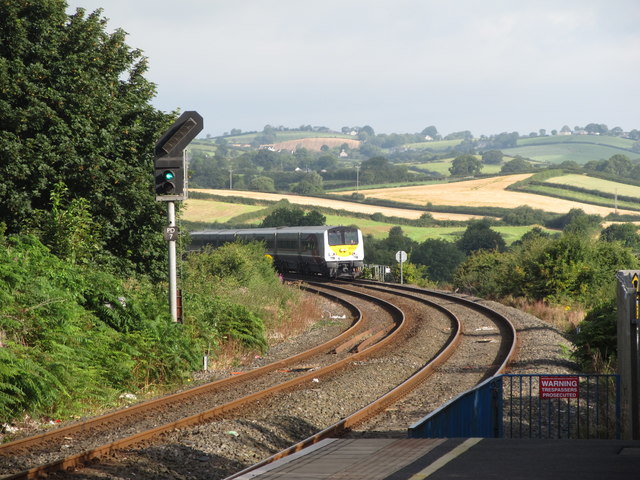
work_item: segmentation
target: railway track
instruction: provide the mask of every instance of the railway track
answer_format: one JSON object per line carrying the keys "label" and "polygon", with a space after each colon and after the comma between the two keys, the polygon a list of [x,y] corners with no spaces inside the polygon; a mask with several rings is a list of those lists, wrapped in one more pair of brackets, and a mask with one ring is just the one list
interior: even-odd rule
{"label": "railway track", "polygon": [[[322,294],[341,298],[354,317],[353,325],[341,335],[311,350],[248,372],[152,402],[147,402],[128,409],[29,439],[25,439],[0,446],[0,466],[6,478],[34,478],[46,473],[76,469],[96,458],[108,454],[116,458],[124,448],[129,456],[139,448],[132,445],[143,445],[142,450],[158,443],[180,444],[170,433],[188,437],[190,428],[200,431],[223,419],[254,419],[278,417],[277,410],[283,407],[288,412],[312,402],[310,396],[324,396],[336,408],[322,419],[304,420],[315,434],[291,440],[293,447],[282,450],[267,461],[273,460],[324,438],[349,432],[381,412],[389,411],[391,406],[435,373],[447,374],[445,361],[453,357],[469,331],[447,305],[456,303],[455,299],[447,298],[439,303],[429,299],[426,293],[393,290],[361,284],[342,285],[330,284],[314,284],[309,287]],[[515,347],[508,348],[503,340],[491,355],[490,370],[475,366],[475,378],[494,374],[498,351],[512,355]],[[133,435],[126,431],[117,439],[104,444],[104,438],[112,439],[111,430],[122,423],[130,424],[135,416],[152,420],[150,429],[144,421],[133,421]],[[411,356],[425,329],[431,344],[417,358]],[[221,468],[219,476],[201,478],[222,478],[235,467]],[[83,435],[91,431],[94,438],[103,440],[98,446]],[[503,326],[495,333],[502,338],[509,327]],[[294,411],[299,424],[304,412]],[[80,447],[78,452],[69,452],[69,445]],[[364,381],[372,379],[376,384],[375,389]],[[384,370],[384,381],[375,378]],[[486,342],[485,347],[494,347],[493,342]],[[352,386],[351,394],[346,392],[348,384]],[[171,417],[165,417],[165,411],[173,412]],[[40,465],[43,458],[48,465]]]}

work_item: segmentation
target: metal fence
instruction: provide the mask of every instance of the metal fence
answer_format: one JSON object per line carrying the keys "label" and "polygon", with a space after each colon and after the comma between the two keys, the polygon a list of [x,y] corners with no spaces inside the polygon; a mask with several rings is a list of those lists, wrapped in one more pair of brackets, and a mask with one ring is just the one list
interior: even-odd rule
{"label": "metal fence", "polygon": [[497,438],[594,439],[620,439],[620,380],[618,375],[509,375],[492,377],[475,388],[460,395],[409,428],[409,436],[413,438],[476,437]]}

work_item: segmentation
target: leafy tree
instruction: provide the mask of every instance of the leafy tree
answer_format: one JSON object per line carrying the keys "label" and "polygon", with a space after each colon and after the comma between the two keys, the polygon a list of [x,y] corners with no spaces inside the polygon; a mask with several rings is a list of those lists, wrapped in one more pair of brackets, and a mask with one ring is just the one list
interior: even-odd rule
{"label": "leafy tree", "polygon": [[598,304],[614,296],[614,273],[621,269],[632,269],[637,267],[639,261],[630,250],[620,244],[595,241],[584,235],[564,235],[557,238],[532,236],[507,252],[479,250],[470,255],[456,271],[454,278],[454,286],[479,295],[494,298],[509,296],[520,296],[535,301],[545,301],[558,304],[567,304],[580,303],[588,307]]}
{"label": "leafy tree", "polygon": [[501,169],[501,173],[512,173],[525,172],[531,170],[531,164],[522,158],[521,157],[517,157],[512,160],[504,164]]}
{"label": "leafy tree", "polygon": [[518,132],[513,132],[509,133],[503,132],[499,134],[494,136],[490,140],[489,145],[493,148],[499,149],[516,147],[519,136]]}
{"label": "leafy tree", "polygon": [[521,226],[537,224],[543,224],[549,215],[541,209],[535,209],[527,205],[523,205],[512,209],[502,218],[504,222],[510,225],[521,225]]}
{"label": "leafy tree", "polygon": [[440,239],[428,239],[413,249],[411,260],[413,263],[426,266],[427,268],[427,275],[430,280],[441,282],[448,282],[452,281],[455,270],[465,259],[465,254],[452,242]]}
{"label": "leafy tree", "polygon": [[482,153],[482,163],[487,164],[501,164],[503,160],[503,155],[502,151],[498,150],[490,150]]}
{"label": "leafy tree", "polygon": [[304,194],[315,194],[324,192],[323,185],[323,181],[322,177],[318,174],[314,172],[310,172],[305,174],[302,180],[296,185],[292,189],[295,193]]}
{"label": "leafy tree", "polygon": [[50,211],[52,206],[51,187],[62,182],[68,190],[71,200],[85,198],[88,212],[99,227],[105,248],[125,270],[136,270],[157,274],[164,269],[164,245],[158,233],[164,223],[163,206],[156,202],[153,193],[153,146],[174,117],[155,110],[150,103],[155,93],[155,86],[144,78],[148,65],[141,52],[127,46],[123,29],[108,35],[100,10],[86,16],[82,8],[70,16],[65,13],[66,3],[59,0],[7,0],[0,4],[0,166],[0,175],[4,179],[0,187],[0,220],[6,224],[9,233],[22,231],[26,222],[37,211]]}
{"label": "leafy tree", "polygon": [[608,134],[608,129],[606,125],[604,124],[600,124],[590,123],[586,125],[584,129],[589,133],[604,135]]}
{"label": "leafy tree", "polygon": [[573,342],[576,348],[572,355],[588,371],[600,372],[605,365],[611,366],[616,356],[617,346],[617,301],[614,297],[596,306],[588,312],[584,320],[580,323],[580,327],[574,334]]}
{"label": "leafy tree", "polygon": [[631,223],[618,224],[614,223],[603,229],[600,234],[600,239],[607,242],[619,241],[625,246],[631,248],[635,252],[640,252],[640,236],[638,233],[638,227]]}
{"label": "leafy tree", "polygon": [[368,125],[364,125],[366,126],[361,127],[358,132],[358,138],[362,140],[365,140],[370,137],[374,137],[375,133],[372,127]]}
{"label": "leafy tree", "polygon": [[500,234],[490,228],[489,222],[483,219],[470,222],[462,237],[457,242],[457,247],[468,255],[476,250],[491,250],[504,251],[506,245],[504,240]]}
{"label": "leafy tree", "polygon": [[448,169],[452,176],[473,176],[479,174],[482,168],[482,163],[474,155],[468,154],[464,154],[455,158],[452,162],[452,166]]}
{"label": "leafy tree", "polygon": [[596,214],[592,215],[589,215],[585,213],[579,214],[579,213],[573,216],[572,216],[568,224],[564,227],[563,232],[568,234],[572,233],[575,234],[591,236],[601,229],[602,216]]}
{"label": "leafy tree", "polygon": [[272,178],[265,176],[255,176],[250,182],[250,189],[255,191],[266,192],[275,192],[275,187],[274,182]]}
{"label": "leafy tree", "polygon": [[412,239],[405,235],[401,227],[395,226],[389,230],[387,238],[383,239],[376,239],[371,235],[367,235],[365,241],[366,257],[368,263],[384,265],[394,265],[396,262],[395,256],[398,251],[402,250],[410,254],[416,244]]}
{"label": "leafy tree", "polygon": [[543,230],[539,227],[534,227],[523,235],[518,241],[514,242],[511,246],[513,248],[517,247],[528,242],[532,242],[538,239],[549,239],[551,236],[551,234]]}
{"label": "leafy tree", "polygon": [[315,226],[324,225],[327,218],[316,210],[312,210],[306,213],[303,209],[297,206],[285,206],[277,208],[263,219],[261,226],[266,227],[293,226]]}
{"label": "leafy tree", "polygon": [[402,270],[399,262],[394,263],[391,269],[391,272],[396,282],[400,282],[401,278],[404,284],[416,284],[418,283],[427,276],[427,268],[423,265],[417,265],[409,261],[402,262]]}
{"label": "leafy tree", "polygon": [[604,171],[620,176],[627,176],[633,167],[633,165],[630,160],[626,155],[620,154],[616,154],[609,158],[607,165]]}
{"label": "leafy tree", "polygon": [[598,215],[587,215],[582,209],[576,208],[572,208],[567,214],[561,215],[546,222],[545,226],[552,229],[563,230],[573,222],[575,227],[571,227],[575,230],[579,229],[583,227],[590,231],[599,227],[603,219]]}
{"label": "leafy tree", "polygon": [[394,256],[397,251],[406,251],[407,253],[411,252],[416,243],[410,238],[411,237],[406,236],[400,226],[393,226],[389,231],[386,241],[386,245],[390,250],[394,251]]}
{"label": "leafy tree", "polygon": [[453,285],[458,289],[483,297],[497,299],[510,295],[520,285],[518,271],[514,265],[515,261],[513,254],[487,250],[476,250],[457,268],[454,274]]}
{"label": "leafy tree", "polygon": [[471,140],[473,139],[473,135],[470,131],[466,130],[464,131],[454,132],[449,134],[444,137],[445,140],[454,140],[458,139],[467,140]]}
{"label": "leafy tree", "polygon": [[424,137],[428,136],[435,140],[439,139],[440,137],[436,127],[434,126],[429,126],[422,130],[421,135]]}
{"label": "leafy tree", "polygon": [[565,160],[559,164],[559,167],[565,169],[580,169],[581,167],[578,163],[572,160]]}
{"label": "leafy tree", "polygon": [[51,195],[52,207],[50,212],[38,210],[35,216],[27,223],[33,225],[33,232],[39,235],[42,242],[49,247],[52,252],[59,257],[75,263],[89,264],[97,261],[101,251],[99,229],[89,214],[89,206],[85,198],[75,198],[66,206],[68,190],[61,181],[55,185]]}

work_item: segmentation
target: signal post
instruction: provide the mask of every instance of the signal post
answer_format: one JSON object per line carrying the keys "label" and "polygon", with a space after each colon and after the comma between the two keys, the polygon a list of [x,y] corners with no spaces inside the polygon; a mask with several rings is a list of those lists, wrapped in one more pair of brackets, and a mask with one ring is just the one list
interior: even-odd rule
{"label": "signal post", "polygon": [[154,149],[155,191],[157,201],[167,202],[167,225],[164,231],[164,237],[168,244],[169,300],[171,315],[174,321],[178,322],[178,302],[176,244],[179,232],[175,222],[175,201],[182,201],[188,199],[188,188],[187,162],[185,148],[203,128],[203,119],[196,111],[187,111],[182,114],[157,142]]}
{"label": "signal post", "polygon": [[617,321],[617,366],[621,384],[622,439],[640,440],[640,270],[619,270],[617,274],[617,308],[618,312]]}

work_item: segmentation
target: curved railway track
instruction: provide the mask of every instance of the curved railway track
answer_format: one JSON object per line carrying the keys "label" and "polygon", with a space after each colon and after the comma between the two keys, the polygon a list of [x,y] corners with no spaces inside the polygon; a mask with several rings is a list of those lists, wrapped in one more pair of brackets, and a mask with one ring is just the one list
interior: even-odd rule
{"label": "curved railway track", "polygon": [[[430,336],[436,339],[428,358],[414,359],[410,365],[391,365],[398,373],[392,387],[385,384],[374,390],[373,399],[360,391],[356,393],[357,400],[348,401],[344,395],[342,403],[353,403],[353,408],[341,408],[336,421],[330,421],[317,433],[276,454],[262,463],[267,463],[327,437],[351,431],[405,396],[438,370],[447,369],[443,362],[455,356],[455,351],[464,341],[468,328],[449,307],[459,301],[456,297],[440,297],[440,302],[427,298],[437,296],[431,292],[414,292],[362,284],[343,285],[314,283],[309,288],[324,295],[340,298],[355,319],[351,327],[339,336],[310,350],[251,371],[94,419],[0,446],[0,471],[9,478],[35,478],[48,472],[78,468],[92,459],[155,438],[163,434],[218,419],[233,417],[240,407],[247,416],[251,410],[268,411],[271,403],[283,403],[282,396],[302,395],[318,380],[328,390],[335,378],[352,375],[354,379],[375,375],[375,371],[394,363],[407,363],[397,359],[389,361],[393,354],[407,347],[410,353],[412,339],[430,323]],[[501,339],[488,368],[477,366],[475,376],[486,377],[503,370],[515,349],[515,331],[506,318],[483,311],[499,323],[506,322],[497,328]],[[123,430],[122,438],[103,444],[87,438],[105,438],[104,432],[125,423],[133,423],[132,431]],[[466,307],[478,312],[478,305],[468,301]],[[69,452],[69,444],[80,447],[78,452]],[[498,356],[505,356],[497,365]],[[40,466],[44,457],[48,463]],[[345,385],[337,386],[338,393]],[[152,426],[146,426],[149,418]],[[353,383],[361,380],[346,380]],[[137,417],[143,420],[130,420]]]}

